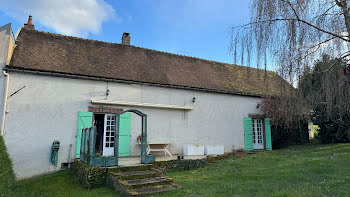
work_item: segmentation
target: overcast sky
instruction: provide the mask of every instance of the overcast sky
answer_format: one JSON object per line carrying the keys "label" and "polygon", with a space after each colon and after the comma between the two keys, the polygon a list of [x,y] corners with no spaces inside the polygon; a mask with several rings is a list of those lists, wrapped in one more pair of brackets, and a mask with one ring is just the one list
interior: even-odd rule
{"label": "overcast sky", "polygon": [[228,27],[235,25],[239,25],[248,21],[249,13],[248,4],[249,0],[129,0],[127,1],[115,0],[5,0],[0,0],[0,26],[11,22],[15,33],[19,26],[23,26],[27,21],[29,13],[33,16],[33,22],[37,30],[76,36],[110,42],[119,43],[123,32],[130,32],[132,45],[163,51],[179,54],[223,62],[233,63],[233,59],[228,50],[229,41]]}

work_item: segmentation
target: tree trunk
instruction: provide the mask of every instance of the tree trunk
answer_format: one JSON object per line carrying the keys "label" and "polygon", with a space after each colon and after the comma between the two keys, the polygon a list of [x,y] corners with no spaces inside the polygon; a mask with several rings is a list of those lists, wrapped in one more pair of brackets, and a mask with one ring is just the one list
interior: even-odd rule
{"label": "tree trunk", "polygon": [[349,8],[348,8],[346,0],[339,0],[341,1],[335,0],[336,4],[342,9],[344,18],[347,31],[347,36],[350,37],[350,15]]}

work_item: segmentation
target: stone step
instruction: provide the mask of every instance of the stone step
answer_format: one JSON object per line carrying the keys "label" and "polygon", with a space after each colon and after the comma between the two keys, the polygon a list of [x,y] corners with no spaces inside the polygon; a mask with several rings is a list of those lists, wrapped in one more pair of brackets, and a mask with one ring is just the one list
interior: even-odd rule
{"label": "stone step", "polygon": [[175,184],[169,184],[165,185],[160,185],[148,187],[140,188],[126,191],[129,195],[134,196],[141,196],[153,194],[165,192],[171,191],[176,189],[179,187]]}
{"label": "stone step", "polygon": [[164,174],[160,170],[153,168],[153,165],[139,165],[133,166],[108,168],[108,175],[106,181],[107,185],[112,188],[117,192],[126,196],[139,196],[150,195],[169,191],[174,190],[180,187],[176,184],[169,178],[162,175]]}
{"label": "stone step", "polygon": [[141,171],[150,170],[154,167],[153,166],[152,164],[139,164],[141,165],[129,166],[124,166],[112,167],[108,168],[108,171],[111,172],[124,172],[137,171]]}
{"label": "stone step", "polygon": [[159,176],[163,175],[157,171],[150,170],[146,170],[144,171],[136,171],[118,172],[110,172],[112,175],[117,176],[118,180],[126,180],[137,179],[150,178],[158,176]]}
{"label": "stone step", "polygon": [[163,177],[157,177],[140,179],[126,180],[122,180],[118,182],[126,188],[132,189],[146,187],[158,185],[162,185],[172,183],[173,181],[173,180],[167,177],[161,176]]}

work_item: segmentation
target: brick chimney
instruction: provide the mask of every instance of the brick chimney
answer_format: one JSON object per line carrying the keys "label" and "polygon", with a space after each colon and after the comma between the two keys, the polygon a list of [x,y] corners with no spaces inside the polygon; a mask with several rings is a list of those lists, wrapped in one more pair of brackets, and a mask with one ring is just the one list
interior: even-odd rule
{"label": "brick chimney", "polygon": [[32,21],[32,16],[30,15],[28,19],[28,21],[25,25],[24,23],[24,28],[31,30],[35,30],[35,28]]}
{"label": "brick chimney", "polygon": [[121,43],[121,44],[126,45],[130,45],[130,33],[128,33],[124,32],[122,36]]}

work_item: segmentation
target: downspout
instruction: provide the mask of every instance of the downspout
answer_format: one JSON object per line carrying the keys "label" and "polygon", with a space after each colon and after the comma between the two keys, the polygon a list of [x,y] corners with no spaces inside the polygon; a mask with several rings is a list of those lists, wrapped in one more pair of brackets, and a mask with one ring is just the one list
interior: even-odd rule
{"label": "downspout", "polygon": [[5,117],[7,105],[8,89],[9,85],[9,81],[10,77],[8,73],[5,71],[3,71],[3,73],[7,78],[6,83],[6,87],[4,97],[3,113],[2,116],[1,131],[1,136],[4,136],[5,132],[4,133]]}

